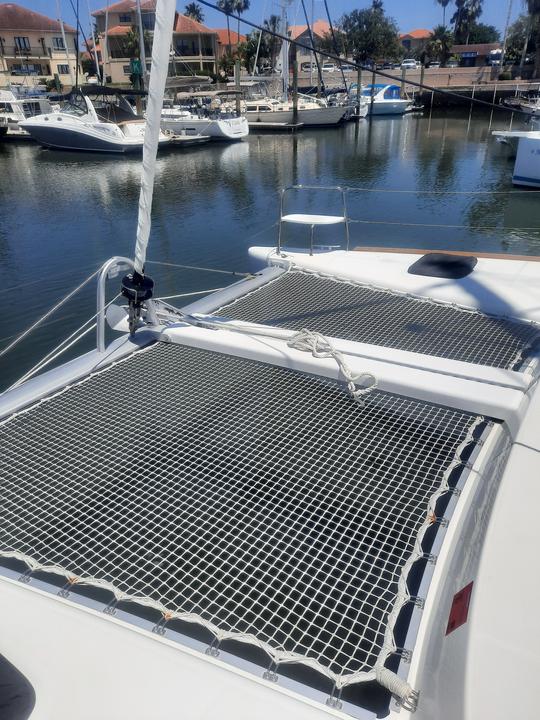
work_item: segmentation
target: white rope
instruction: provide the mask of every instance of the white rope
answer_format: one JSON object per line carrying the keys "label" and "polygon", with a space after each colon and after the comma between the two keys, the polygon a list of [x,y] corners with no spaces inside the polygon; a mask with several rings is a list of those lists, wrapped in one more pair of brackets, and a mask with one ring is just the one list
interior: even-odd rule
{"label": "white rope", "polygon": [[158,300],[168,300],[177,298],[188,297],[197,295],[201,295],[216,292],[225,289],[224,287],[219,287],[221,288],[216,288],[204,290],[178,294],[169,296],[163,296],[155,299]]}
{"label": "white rope", "polygon": [[[352,373],[342,353],[334,347],[330,341],[322,334],[306,329],[302,329],[291,338],[287,343],[288,347],[302,351],[309,352],[316,358],[333,358],[337,364],[342,374],[347,382],[347,387],[350,394],[354,400],[361,403],[363,396],[373,391],[377,386],[377,378],[371,373],[367,372],[363,372],[355,376]],[[362,383],[361,387],[356,387],[358,382]]]}

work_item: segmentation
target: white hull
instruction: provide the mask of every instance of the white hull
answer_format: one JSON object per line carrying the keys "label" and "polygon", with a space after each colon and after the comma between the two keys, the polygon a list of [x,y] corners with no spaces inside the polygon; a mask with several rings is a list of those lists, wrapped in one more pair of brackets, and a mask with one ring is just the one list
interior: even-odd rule
{"label": "white hull", "polygon": [[375,100],[373,104],[373,112],[371,109],[371,105],[368,101],[368,113],[375,115],[401,115],[407,112],[412,108],[412,104],[407,100]]}
{"label": "white hull", "polygon": [[[348,108],[341,106],[331,106],[329,107],[317,107],[298,110],[298,123],[310,126],[330,126],[339,124],[343,120]],[[262,111],[246,111],[246,118],[250,124],[263,123],[278,123],[289,124],[293,123],[293,110],[286,109],[284,110]]]}
{"label": "white hull", "polygon": [[195,116],[188,118],[180,118],[169,117],[164,114],[162,118],[161,126],[163,130],[170,131],[177,134],[185,133],[192,134],[199,134],[209,136],[215,140],[241,140],[249,134],[249,127],[246,118],[242,117],[226,119],[221,119],[199,118]]}

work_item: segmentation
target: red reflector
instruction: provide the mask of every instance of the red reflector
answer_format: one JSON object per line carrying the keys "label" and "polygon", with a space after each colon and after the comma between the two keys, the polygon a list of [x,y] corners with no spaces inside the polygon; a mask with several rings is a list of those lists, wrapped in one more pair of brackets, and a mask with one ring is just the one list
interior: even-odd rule
{"label": "red reflector", "polygon": [[473,582],[471,582],[454,595],[448,621],[446,632],[446,636],[468,621],[467,620],[471,595],[472,594]]}

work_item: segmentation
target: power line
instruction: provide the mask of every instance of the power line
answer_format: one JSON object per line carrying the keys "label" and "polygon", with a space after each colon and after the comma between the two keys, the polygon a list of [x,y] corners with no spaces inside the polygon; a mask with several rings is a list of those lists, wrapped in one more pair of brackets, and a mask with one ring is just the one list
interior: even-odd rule
{"label": "power line", "polygon": [[[459,93],[445,89],[438,88],[414,81],[410,80],[406,80],[407,84],[425,90],[487,107],[528,117],[531,117],[527,112],[473,97],[468,97]],[[294,40],[280,33],[271,30],[246,19],[239,15],[232,12],[227,12],[208,0],[198,0],[199,3],[209,8],[219,12],[252,28],[268,34],[290,44],[309,52],[313,52],[313,48],[297,40]],[[315,52],[339,64],[342,60],[340,57],[332,53],[320,49]],[[364,71],[371,72],[373,68],[361,64],[355,61],[348,61],[348,64],[357,69]],[[396,82],[396,77],[383,71],[377,70],[377,74],[382,77],[392,80],[392,82]]]}

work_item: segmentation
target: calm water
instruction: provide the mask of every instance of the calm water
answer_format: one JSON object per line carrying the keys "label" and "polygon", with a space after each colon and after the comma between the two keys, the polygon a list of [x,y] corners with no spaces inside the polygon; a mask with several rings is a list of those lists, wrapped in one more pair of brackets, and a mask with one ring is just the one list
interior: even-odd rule
{"label": "calm water", "polygon": [[[540,254],[540,195],[511,189],[512,164],[505,149],[495,142],[488,129],[489,116],[450,115],[380,118],[329,130],[306,130],[296,135],[253,135],[246,141],[232,145],[217,144],[166,154],[158,159],[149,259],[243,271],[250,269],[246,250],[252,245],[275,243],[279,188],[289,184],[345,185],[355,189],[349,195],[349,214],[359,221],[352,227],[352,244],[422,247]],[[45,151],[32,144],[0,144],[0,294],[4,302],[0,330],[0,348],[112,255],[132,255],[136,225],[140,160]],[[0,360],[0,385],[4,388],[96,310],[93,284],[15,350]],[[219,287],[233,280],[225,276],[149,265],[159,296]],[[316,196],[302,206],[322,211],[335,209],[329,197]],[[494,120],[493,128],[507,128],[507,119]],[[93,336],[80,346],[89,350]],[[410,189],[413,193],[377,192]],[[319,235],[322,242],[332,240],[330,235]]]}

